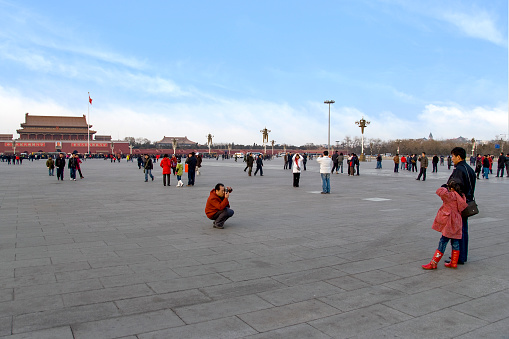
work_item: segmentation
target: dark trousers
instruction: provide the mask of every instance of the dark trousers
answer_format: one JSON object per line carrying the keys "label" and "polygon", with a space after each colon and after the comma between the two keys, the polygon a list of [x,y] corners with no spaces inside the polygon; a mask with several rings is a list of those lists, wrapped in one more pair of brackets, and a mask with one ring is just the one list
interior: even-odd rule
{"label": "dark trousers", "polygon": [[497,177],[501,176],[502,178],[504,175],[504,167],[499,167],[497,170]]}
{"label": "dark trousers", "polygon": [[413,171],[417,172],[417,164],[415,163],[410,164],[412,165],[411,168],[412,172],[415,172]]}
{"label": "dark trousers", "polygon": [[423,181],[427,180],[426,179],[426,168],[422,167],[421,166],[419,174],[417,178],[417,180],[420,180],[421,176],[423,177]]}
{"label": "dark trousers", "polygon": [[166,185],[170,186],[170,174],[163,174],[163,185],[166,186]]}
{"label": "dark trousers", "polygon": [[80,168],[77,168],[77,170],[80,176],[80,178],[85,178],[83,176]]}
{"label": "dark trousers", "polygon": [[234,211],[231,209],[227,207],[226,208],[222,210],[215,213],[210,219],[215,221],[214,223],[216,227],[223,227],[223,225],[226,220],[234,215]]}
{"label": "dark trousers", "polygon": [[293,187],[299,187],[300,173],[293,173]]}
{"label": "dark trousers", "polygon": [[263,171],[262,166],[257,166],[256,171],[255,170],[254,175],[256,175],[258,171],[260,171],[260,175],[263,176]]}
{"label": "dark trousers", "polygon": [[62,181],[64,177],[64,168],[57,168],[57,180],[61,179]]}
{"label": "dark trousers", "polygon": [[439,164],[433,163],[432,162],[433,168],[432,172],[437,172],[438,166],[437,165]]}
{"label": "dark trousers", "polygon": [[399,172],[399,163],[395,163],[394,172],[397,173]]}
{"label": "dark trousers", "polygon": [[188,185],[194,185],[195,181],[195,173],[196,173],[194,169],[193,170],[189,169],[188,170]]}
{"label": "dark trousers", "polygon": [[462,237],[459,244],[460,255],[458,261],[461,262],[465,262],[467,261],[468,251],[468,218],[466,218],[462,217]]}
{"label": "dark trousers", "polygon": [[334,173],[334,171],[338,172],[339,168],[339,164],[337,163],[333,163],[333,165],[331,173]]}

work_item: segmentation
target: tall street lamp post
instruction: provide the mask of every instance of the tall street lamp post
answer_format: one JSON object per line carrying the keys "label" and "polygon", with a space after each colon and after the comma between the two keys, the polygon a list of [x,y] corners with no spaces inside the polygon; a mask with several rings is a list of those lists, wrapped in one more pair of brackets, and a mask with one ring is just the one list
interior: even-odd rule
{"label": "tall street lamp post", "polygon": [[355,124],[359,125],[359,126],[361,129],[362,138],[361,139],[361,155],[359,159],[361,161],[365,161],[364,148],[364,128],[366,128],[370,123],[371,122],[367,121],[362,117],[363,118],[359,121],[355,122]]}
{"label": "tall street lamp post", "polygon": [[326,104],[328,104],[329,108],[328,123],[328,151],[330,154],[330,105],[335,103],[335,101],[333,100],[327,100],[323,102]]}

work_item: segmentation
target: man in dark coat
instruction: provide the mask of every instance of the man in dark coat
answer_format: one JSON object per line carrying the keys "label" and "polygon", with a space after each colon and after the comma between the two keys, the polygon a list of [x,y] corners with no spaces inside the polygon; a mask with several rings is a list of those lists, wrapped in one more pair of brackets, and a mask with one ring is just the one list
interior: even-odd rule
{"label": "man in dark coat", "polygon": [[[467,203],[474,200],[474,195],[476,180],[476,175],[473,169],[466,162],[466,150],[460,147],[455,147],[451,152],[454,169],[448,180],[448,184],[452,181],[459,183],[462,191],[466,198]],[[463,264],[467,261],[468,249],[468,217],[462,217],[462,237],[460,241],[460,254],[458,264]]]}
{"label": "man in dark coat", "polygon": [[421,162],[420,171],[418,177],[415,179],[419,181],[422,175],[423,179],[422,181],[425,181],[426,179],[426,172],[428,165],[428,159],[425,152],[422,152],[421,158],[420,156],[418,160]]}
{"label": "man in dark coat", "polygon": [[497,173],[496,177],[503,177],[504,175],[504,170],[506,162],[506,158],[504,155],[504,153],[500,153],[500,155],[498,159],[498,164]]}
{"label": "man in dark coat", "polygon": [[254,161],[254,159],[251,153],[249,153],[246,159],[246,167],[249,169],[248,174],[250,177],[252,173],[252,171]]}
{"label": "man in dark coat", "polygon": [[64,174],[64,170],[66,163],[66,161],[63,153],[60,153],[58,158],[57,158],[55,162],[55,166],[57,167],[57,180],[59,180],[59,179],[63,181]]}
{"label": "man in dark coat", "polygon": [[432,159],[432,164],[433,168],[432,173],[437,172],[438,167],[439,157],[436,155],[434,155]]}
{"label": "man in dark coat", "polygon": [[194,186],[197,163],[197,159],[195,155],[195,152],[191,152],[193,153],[190,153],[185,162],[188,166],[188,185],[186,186]]}
{"label": "man in dark coat", "polygon": [[332,162],[333,164],[331,174],[334,173],[335,170],[337,175],[338,174],[339,166],[338,157],[339,159],[338,151],[334,151],[336,152],[332,155]]}
{"label": "man in dark coat", "polygon": [[263,171],[262,166],[263,168],[263,161],[262,156],[263,155],[259,154],[256,160],[256,171],[254,173],[255,177],[259,170],[260,172],[260,176],[263,176]]}

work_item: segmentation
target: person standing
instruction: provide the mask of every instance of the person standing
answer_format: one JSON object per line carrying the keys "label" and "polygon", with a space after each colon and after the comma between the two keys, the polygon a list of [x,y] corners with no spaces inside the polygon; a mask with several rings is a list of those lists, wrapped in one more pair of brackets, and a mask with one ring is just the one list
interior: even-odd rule
{"label": "person standing", "polygon": [[355,175],[359,176],[360,174],[359,170],[360,164],[359,157],[354,152],[353,157],[353,159],[352,160],[355,166],[357,174]]}
{"label": "person standing", "polygon": [[299,187],[300,175],[301,174],[302,160],[299,154],[297,152],[293,157],[293,162],[292,166],[293,166],[292,170],[293,176],[293,187]]}
{"label": "person standing", "polygon": [[160,167],[162,168],[163,184],[165,186],[170,186],[171,166],[171,161],[168,154],[164,154],[163,158],[160,163]]}
{"label": "person standing", "polygon": [[506,160],[506,156],[505,158],[504,153],[500,153],[500,155],[498,158],[498,164],[497,173],[496,177],[503,177],[504,175],[504,171]]}
{"label": "person standing", "polygon": [[376,165],[376,169],[382,169],[382,158],[381,154],[378,154],[376,158],[377,163]]}
{"label": "person standing", "polygon": [[138,164],[138,168],[141,169],[144,163],[143,158],[140,154],[137,159]]}
{"label": "person standing", "polygon": [[252,171],[254,160],[254,159],[251,153],[249,153],[246,159],[246,169],[244,171],[247,169],[248,169],[248,176],[250,176],[252,175]]}
{"label": "person standing", "polygon": [[399,160],[400,162],[399,154],[397,154],[393,157],[394,165],[394,173],[398,173],[399,171]]}
{"label": "person standing", "polygon": [[256,160],[256,171],[254,173],[255,177],[259,170],[260,172],[260,176],[263,176],[263,171],[262,166],[263,168],[263,161],[262,156],[263,155],[259,154]]}
{"label": "person standing", "polygon": [[506,177],[509,177],[509,155],[506,155],[505,168],[506,166]]}
{"label": "person standing", "polygon": [[293,161],[293,157],[291,153],[289,151],[288,153],[288,168],[291,169],[292,169]]}
{"label": "person standing", "polygon": [[482,171],[482,156],[481,158],[480,154],[477,154],[475,165],[475,168],[476,178],[479,179],[479,176]]}
{"label": "person standing", "polygon": [[71,154],[71,155],[68,162],[68,167],[70,170],[70,180],[76,181],[76,173],[77,165],[76,154]]}
{"label": "person standing", "polygon": [[402,170],[406,169],[406,162],[407,160],[405,156],[403,155],[402,155],[400,160],[401,164],[401,169],[404,169]]}
{"label": "person standing", "polygon": [[183,179],[182,178],[184,167],[182,163],[180,158],[177,159],[176,171],[177,181],[178,179],[177,187],[183,187],[184,185],[181,179]]}
{"label": "person standing", "polygon": [[175,154],[173,154],[170,160],[171,166],[172,171],[174,176],[176,175],[176,169],[177,163],[177,159]]}
{"label": "person standing", "polygon": [[[330,194],[330,176],[334,169],[337,165],[337,161],[335,165],[333,161],[330,157],[329,158],[328,151],[324,151],[322,156],[320,156],[315,160],[319,163],[320,167],[320,171],[322,182],[322,190],[321,194]],[[337,156],[337,150],[336,152],[335,156],[336,154]],[[331,172],[331,168],[332,166],[332,170]]]}
{"label": "person standing", "polygon": [[186,186],[194,186],[195,182],[196,169],[197,163],[197,159],[194,152],[193,152],[191,153],[190,153],[186,160],[186,164],[188,165],[188,185]]}
{"label": "person standing", "polygon": [[435,154],[432,159],[432,166],[433,168],[432,173],[433,173],[437,172],[438,168],[438,164],[439,160],[438,156]]}
{"label": "person standing", "polygon": [[420,171],[418,177],[415,179],[419,181],[422,175],[423,179],[422,181],[425,181],[426,179],[426,172],[428,165],[428,159],[425,152],[422,152],[421,158],[420,156],[418,159],[418,160],[421,164]]}
{"label": "person standing", "polygon": [[150,176],[152,180],[153,181],[154,181],[154,177],[151,172],[153,168],[153,162],[149,155],[145,155],[144,169],[145,177],[145,182],[148,182],[148,177]]}
{"label": "person standing", "polygon": [[54,176],[54,172],[55,164],[54,159],[53,161],[52,156],[49,156],[47,162],[46,160],[46,165],[49,171],[49,176]]}
{"label": "person standing", "polygon": [[60,153],[58,158],[56,159],[55,164],[57,168],[57,180],[64,180],[64,170],[66,163],[63,153]]}
{"label": "person standing", "polygon": [[484,155],[483,159],[482,157],[483,175],[482,173],[483,178],[488,179],[489,179],[488,176],[490,169],[490,163],[488,155]]}
{"label": "person standing", "polygon": [[75,154],[75,156],[77,164],[77,170],[80,176],[80,179],[82,179],[85,177],[82,175],[81,168],[81,164],[82,162],[78,154]]}
{"label": "person standing", "polygon": [[200,175],[200,169],[202,165],[202,156],[199,152],[196,156],[196,168],[197,166],[196,173],[198,175]]}
{"label": "person standing", "polygon": [[450,155],[447,157],[447,160],[448,170],[450,170],[452,165],[452,159]]}
{"label": "person standing", "polygon": [[[474,200],[474,196],[476,181],[476,176],[474,171],[466,162],[466,150],[460,147],[456,147],[451,151],[452,161],[454,164],[454,169],[448,180],[448,184],[453,181],[460,184],[461,190],[465,196],[467,203]],[[467,261],[468,251],[468,217],[462,217],[462,234],[459,246],[459,255],[458,264],[463,264]]]}
{"label": "person standing", "polygon": [[288,169],[288,153],[285,153],[284,156],[284,170]]}
{"label": "person standing", "polygon": [[303,167],[304,171],[306,171],[306,167],[308,155],[305,153],[303,155]]}
{"label": "person standing", "polygon": [[418,159],[417,154],[413,154],[411,161],[412,167],[412,172],[417,172],[417,163]]}
{"label": "person standing", "polygon": [[343,168],[344,154],[341,152],[338,157],[338,167],[342,168],[341,169],[341,173],[343,173]]}

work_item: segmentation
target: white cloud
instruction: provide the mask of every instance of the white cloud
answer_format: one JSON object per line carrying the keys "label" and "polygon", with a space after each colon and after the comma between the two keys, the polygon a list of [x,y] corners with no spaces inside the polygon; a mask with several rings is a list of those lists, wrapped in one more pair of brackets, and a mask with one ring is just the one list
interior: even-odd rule
{"label": "white cloud", "polygon": [[465,35],[475,38],[486,40],[498,45],[505,47],[507,46],[507,40],[497,27],[495,19],[486,12],[482,11],[478,11],[475,13],[469,14],[465,13],[455,12],[443,13],[441,16],[444,20],[454,25],[462,31]]}

